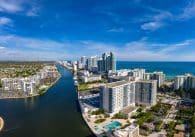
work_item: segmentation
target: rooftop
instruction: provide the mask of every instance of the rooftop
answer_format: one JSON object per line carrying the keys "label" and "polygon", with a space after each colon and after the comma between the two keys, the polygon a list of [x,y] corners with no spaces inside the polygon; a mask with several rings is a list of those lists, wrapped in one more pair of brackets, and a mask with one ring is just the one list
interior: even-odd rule
{"label": "rooftop", "polygon": [[140,81],[136,81],[138,82],[151,83],[155,82],[153,81],[158,81],[156,80],[138,80]]}
{"label": "rooftop", "polygon": [[106,87],[110,87],[111,88],[115,87],[129,83],[131,82],[123,80],[121,81],[119,81],[106,84]]}
{"label": "rooftop", "polygon": [[133,106],[129,106],[125,108],[120,112],[127,114],[128,114],[136,110],[137,108]]}

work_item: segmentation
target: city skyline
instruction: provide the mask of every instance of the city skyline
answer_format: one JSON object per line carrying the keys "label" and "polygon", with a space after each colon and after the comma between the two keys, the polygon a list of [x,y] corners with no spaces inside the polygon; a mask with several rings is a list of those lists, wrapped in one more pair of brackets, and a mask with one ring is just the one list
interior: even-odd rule
{"label": "city skyline", "polygon": [[132,61],[195,61],[195,32],[194,28],[195,18],[195,0],[183,1],[179,1],[175,5],[175,1],[171,0],[159,1],[161,0],[153,1],[133,0],[130,2],[126,0],[122,2],[117,0],[113,2],[109,0],[103,1],[90,1],[86,0],[82,1],[67,0],[63,2],[62,1],[42,0],[33,0],[29,1],[23,0],[0,0],[0,60],[48,60],[77,59],[81,56],[91,56],[100,54],[104,52],[108,52],[112,51],[116,56],[117,60]]}

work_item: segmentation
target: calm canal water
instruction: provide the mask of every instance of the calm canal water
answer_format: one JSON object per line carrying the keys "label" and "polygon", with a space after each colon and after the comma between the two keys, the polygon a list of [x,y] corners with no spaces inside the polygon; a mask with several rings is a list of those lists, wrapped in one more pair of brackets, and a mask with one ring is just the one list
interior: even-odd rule
{"label": "calm canal water", "polygon": [[76,100],[76,93],[74,87],[73,79],[72,75],[70,71],[65,69],[60,66],[58,66],[60,72],[62,76],[56,84],[48,90],[48,92],[41,96],[25,99],[18,99],[0,100],[0,115],[5,119],[5,125],[4,130],[0,134],[1,137],[94,137],[82,119]]}

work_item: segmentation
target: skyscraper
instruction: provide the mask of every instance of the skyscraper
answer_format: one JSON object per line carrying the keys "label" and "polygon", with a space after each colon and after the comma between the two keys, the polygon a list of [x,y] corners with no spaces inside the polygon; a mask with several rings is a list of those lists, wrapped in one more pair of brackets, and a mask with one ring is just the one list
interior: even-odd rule
{"label": "skyscraper", "polygon": [[95,68],[97,71],[97,56],[94,56],[87,59],[87,69],[91,71],[93,71]]}
{"label": "skyscraper", "polygon": [[135,91],[135,95],[136,101],[135,99],[136,104],[144,105],[149,106],[155,105],[156,103],[157,87],[157,80],[151,80],[145,81],[141,80],[143,81],[137,81],[136,84]]}
{"label": "skyscraper", "polygon": [[176,76],[174,84],[175,84],[174,87],[176,89],[181,89],[179,88],[187,90],[195,88],[195,76],[194,76],[190,74],[186,74],[184,75]]}
{"label": "skyscraper", "polygon": [[142,81],[144,80],[136,81],[129,81],[121,80],[123,81],[111,82],[113,83],[108,83],[101,87],[100,94],[100,107],[104,109],[104,110],[112,115],[113,114],[117,113],[122,110],[129,106],[135,106],[135,104],[148,106],[152,106],[156,104],[157,88],[157,82],[156,80]]}
{"label": "skyscraper", "polygon": [[113,53],[111,52],[109,53],[104,53],[102,54],[102,58],[98,60],[98,71],[101,72],[108,72],[110,70],[116,70],[116,59]]}
{"label": "skyscraper", "polygon": [[117,113],[124,108],[131,105],[134,106],[135,104],[135,82],[133,81],[116,81],[118,82],[109,83],[104,86],[101,87],[100,98],[100,105],[103,109],[109,113],[113,114]]}
{"label": "skyscraper", "polygon": [[151,73],[145,73],[144,75],[144,79],[147,80],[157,80],[157,87],[159,87],[163,85],[165,80],[165,74],[162,72],[155,72]]}
{"label": "skyscraper", "polygon": [[81,59],[81,64],[86,65],[86,56],[82,56]]}

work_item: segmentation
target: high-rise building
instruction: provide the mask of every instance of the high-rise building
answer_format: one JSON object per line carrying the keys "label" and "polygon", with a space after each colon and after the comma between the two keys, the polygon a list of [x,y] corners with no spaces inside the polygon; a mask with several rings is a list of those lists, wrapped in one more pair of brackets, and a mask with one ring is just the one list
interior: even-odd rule
{"label": "high-rise building", "polygon": [[190,74],[186,74],[184,75],[176,76],[174,84],[174,88],[177,89],[181,89],[179,88],[187,90],[195,88],[195,76],[194,76]]}
{"label": "high-rise building", "polygon": [[82,63],[80,64],[86,65],[86,56],[82,56],[80,62]]}
{"label": "high-rise building", "polygon": [[95,70],[96,69],[97,71],[97,58],[98,57],[94,56],[87,59],[87,69],[91,71]]}
{"label": "high-rise building", "polygon": [[111,114],[113,114],[117,113],[124,108],[131,105],[134,106],[135,104],[135,82],[133,81],[129,82],[125,81],[116,81],[118,82],[109,83],[104,86],[101,87],[100,97],[101,107],[107,112]]}
{"label": "high-rise building", "polygon": [[98,72],[104,72],[103,63],[103,62],[102,58],[99,58],[97,62],[98,68]]}
{"label": "high-rise building", "polygon": [[144,79],[145,69],[135,69],[131,70],[128,74],[128,76],[130,76],[134,77],[139,80],[143,80]]}
{"label": "high-rise building", "polygon": [[135,100],[136,104],[142,105],[151,106],[156,104],[157,86],[157,81],[155,80],[146,80],[148,81],[141,80],[143,81],[138,81],[136,82],[135,91]]}
{"label": "high-rise building", "polygon": [[113,114],[117,113],[122,110],[129,106],[135,106],[135,104],[148,106],[152,106],[156,104],[157,86],[157,81],[155,80],[143,81],[145,80],[133,81],[127,81],[124,80],[120,81],[109,83],[101,87],[100,98],[100,105],[104,110],[112,115]]}
{"label": "high-rise building", "polygon": [[157,80],[157,87],[159,87],[163,85],[165,80],[165,74],[162,72],[154,72],[152,73],[145,73],[144,78],[144,80]]}
{"label": "high-rise building", "polygon": [[101,72],[107,72],[111,70],[116,70],[116,59],[113,53],[111,51],[110,53],[106,53],[102,54],[102,58],[98,60],[98,71]]}

